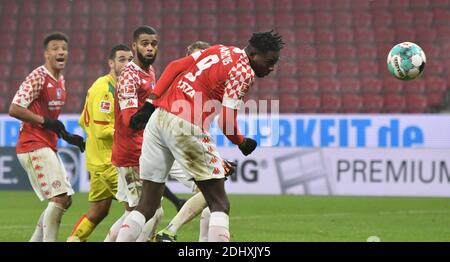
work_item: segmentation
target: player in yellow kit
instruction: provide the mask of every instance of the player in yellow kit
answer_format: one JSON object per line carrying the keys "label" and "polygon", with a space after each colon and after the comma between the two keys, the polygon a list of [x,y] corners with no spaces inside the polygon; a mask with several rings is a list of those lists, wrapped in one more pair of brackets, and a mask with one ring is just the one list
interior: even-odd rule
{"label": "player in yellow kit", "polygon": [[117,169],[112,165],[111,160],[113,138],[114,132],[114,88],[116,84],[116,80],[127,63],[132,60],[133,56],[130,48],[125,45],[121,44],[112,48],[110,52],[108,62],[110,69],[109,73],[97,79],[88,91],[83,111],[79,120],[79,125],[87,132],[86,147],[86,160],[87,168],[90,174],[90,187],[89,196],[90,208],[79,220],[76,224],[70,236],[67,241],[72,242],[86,241],[89,236],[97,225],[106,217],[116,193],[118,180]]}

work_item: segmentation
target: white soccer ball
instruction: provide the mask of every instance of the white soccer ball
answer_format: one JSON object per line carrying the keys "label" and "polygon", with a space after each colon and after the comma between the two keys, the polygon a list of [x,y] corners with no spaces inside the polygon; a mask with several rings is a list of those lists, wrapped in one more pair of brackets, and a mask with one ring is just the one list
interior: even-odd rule
{"label": "white soccer ball", "polygon": [[387,65],[389,72],[393,75],[398,79],[403,80],[411,80],[416,78],[422,74],[424,70],[426,62],[426,57],[421,47],[414,43],[410,42],[404,42],[394,46],[389,53],[387,59]]}

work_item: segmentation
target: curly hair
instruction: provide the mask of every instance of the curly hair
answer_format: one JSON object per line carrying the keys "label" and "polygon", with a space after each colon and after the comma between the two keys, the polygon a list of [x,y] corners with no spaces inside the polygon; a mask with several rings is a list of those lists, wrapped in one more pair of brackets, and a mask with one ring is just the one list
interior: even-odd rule
{"label": "curly hair", "polygon": [[253,34],[249,41],[250,46],[251,46],[260,51],[261,52],[266,53],[269,51],[273,51],[277,52],[281,50],[285,44],[282,39],[281,35],[280,35],[272,30],[271,31],[265,32],[261,32],[253,33]]}

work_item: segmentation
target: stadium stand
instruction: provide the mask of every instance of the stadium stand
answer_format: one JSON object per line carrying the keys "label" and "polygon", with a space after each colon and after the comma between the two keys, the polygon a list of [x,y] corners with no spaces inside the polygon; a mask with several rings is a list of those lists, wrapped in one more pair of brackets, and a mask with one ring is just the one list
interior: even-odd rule
{"label": "stadium stand", "polygon": [[[450,0],[382,0],[372,1],[326,0],[317,1],[307,0],[225,0],[221,1],[207,0],[131,0],[93,1],[85,0],[69,1],[47,0],[1,0],[0,5],[0,55],[4,61],[0,67],[0,81],[2,90],[6,88],[9,94],[0,101],[0,112],[6,112],[6,108],[22,78],[33,68],[42,62],[42,38],[48,32],[58,30],[70,35],[70,55],[66,75],[68,89],[74,88],[73,95],[82,97],[96,75],[107,71],[107,65],[103,61],[109,48],[120,42],[130,43],[132,29],[141,24],[150,24],[159,30],[161,43],[159,56],[155,65],[159,75],[169,61],[183,55],[187,44],[195,40],[244,46],[251,32],[273,28],[282,34],[287,45],[276,70],[269,80],[260,82],[259,89],[251,92],[252,98],[281,98],[282,112],[375,113],[396,112],[411,113],[438,112],[440,108],[446,107],[450,77],[450,65],[447,61],[450,56]],[[424,49],[428,59],[426,69],[421,79],[401,83],[388,73],[385,65],[387,53],[395,43],[412,40]],[[64,112],[79,113],[80,106],[76,104],[65,108]]]}

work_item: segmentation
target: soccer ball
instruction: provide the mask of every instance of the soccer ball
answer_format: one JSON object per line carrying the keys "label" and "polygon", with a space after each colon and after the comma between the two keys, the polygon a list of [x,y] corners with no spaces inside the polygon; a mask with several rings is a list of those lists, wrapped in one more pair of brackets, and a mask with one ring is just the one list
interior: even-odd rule
{"label": "soccer ball", "polygon": [[426,61],[426,57],[421,47],[414,43],[410,42],[404,42],[394,46],[389,53],[387,59],[387,65],[389,72],[393,75],[398,79],[403,80],[410,80],[414,79],[419,76],[423,73]]}

